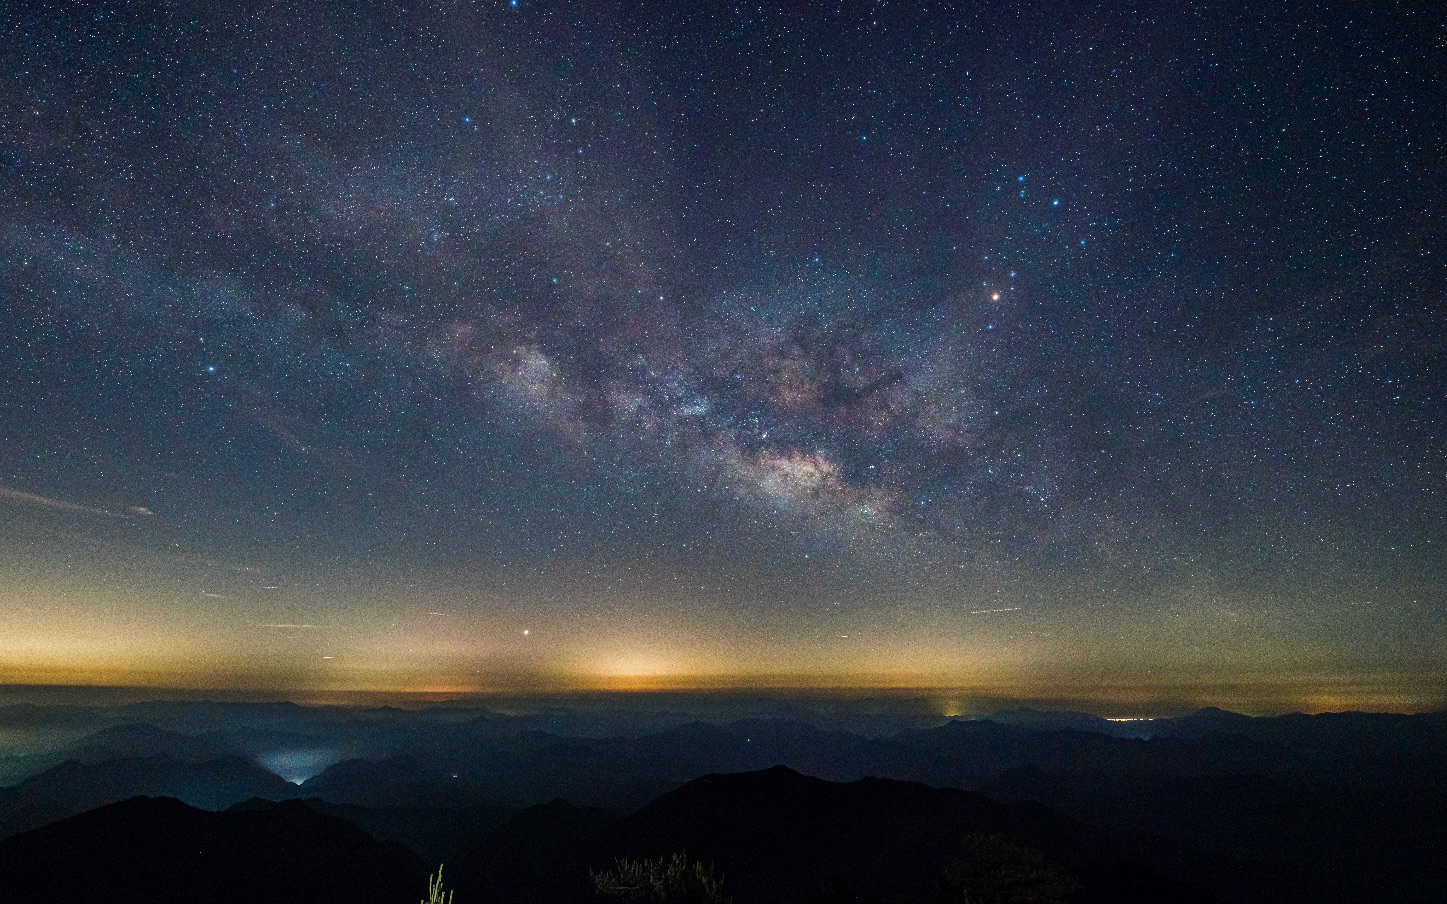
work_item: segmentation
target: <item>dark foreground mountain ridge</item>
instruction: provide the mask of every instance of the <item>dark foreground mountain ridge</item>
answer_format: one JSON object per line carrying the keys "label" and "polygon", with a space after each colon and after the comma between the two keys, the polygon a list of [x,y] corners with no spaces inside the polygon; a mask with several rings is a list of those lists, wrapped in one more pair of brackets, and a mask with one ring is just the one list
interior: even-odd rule
{"label": "dark foreground mountain ridge", "polygon": [[[1036,804],[1002,804],[969,792],[877,779],[835,784],[778,767],[758,772],[707,776],[686,784],[625,818],[559,801],[526,810],[464,851],[446,869],[460,902],[554,904],[592,900],[590,870],[607,869],[617,857],[649,857],[684,851],[719,868],[737,904],[783,904],[808,901],[832,889],[879,899],[925,886],[956,853],[964,835],[991,833],[1040,850],[1086,882],[1079,902],[1192,902],[1207,898],[1143,865],[1145,861],[1174,862],[1179,856],[1165,845],[1079,824]],[[0,900],[18,904],[67,899],[129,904],[145,901],[406,902],[418,894],[427,871],[418,857],[397,845],[379,843],[353,825],[298,801],[251,801],[219,813],[198,810],[171,799],[137,798],[92,811],[0,842]]]}
{"label": "dark foreground mountain ridge", "polygon": [[[1186,865],[1180,870],[1152,859],[1150,865],[1236,902],[1344,904],[1388,896],[1395,902],[1439,901],[1447,840],[1447,715],[1333,714],[1254,718],[1218,710],[1147,722],[1114,722],[1082,714],[1012,710],[987,720],[958,720],[888,732],[860,733],[800,718],[747,718],[724,723],[655,714],[634,722],[625,712],[589,720],[550,710],[545,717],[519,717],[474,711],[347,710],[286,706],[169,704],[93,710],[0,707],[0,728],[58,725],[71,739],[39,753],[9,756],[8,763],[30,777],[0,791],[0,838],[135,795],[171,796],[213,811],[250,798],[314,798],[309,806],[353,822],[378,838],[403,842],[433,865],[492,836],[517,811],[560,797],[609,825],[701,775],[757,771],[778,764],[840,783],[871,776],[981,793],[998,802],[1039,804],[1098,830],[1165,839]],[[558,734],[569,725],[616,731],[599,737]],[[565,803],[546,811],[564,819]],[[513,825],[515,841],[529,836]]]}
{"label": "dark foreground mountain ridge", "polygon": [[[876,778],[837,784],[778,767],[754,772],[703,776],[619,820],[557,801],[529,811],[454,860],[457,888],[470,900],[549,903],[587,900],[589,870],[605,870],[619,857],[638,859],[684,851],[717,868],[738,904],[808,901],[831,889],[881,899],[925,886],[957,853],[966,834],[997,834],[1036,850],[1085,879],[1083,901],[1190,901],[1207,899],[1180,881],[1169,879],[1144,864],[1152,862],[1181,866],[1181,855],[1170,846],[1147,838],[1093,829],[1036,804],[1002,804],[975,793]],[[534,880],[539,874],[550,877],[544,887]]]}
{"label": "dark foreground mountain ridge", "polygon": [[196,904],[257,904],[261,902],[334,904],[409,904],[424,886],[427,869],[417,855],[396,844],[378,842],[356,826],[293,801],[221,812],[198,810],[172,798],[139,797],[101,808],[0,841],[0,901],[15,904],[50,902],[87,902],[91,904]]}

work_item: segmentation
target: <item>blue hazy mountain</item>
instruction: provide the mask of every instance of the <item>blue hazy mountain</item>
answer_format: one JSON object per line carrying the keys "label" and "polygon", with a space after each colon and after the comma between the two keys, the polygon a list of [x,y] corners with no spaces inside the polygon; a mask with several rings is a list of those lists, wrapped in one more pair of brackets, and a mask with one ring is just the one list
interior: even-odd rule
{"label": "blue hazy mountain", "polygon": [[68,761],[10,788],[0,789],[0,839],[111,803],[139,796],[172,797],[201,809],[218,810],[257,796],[278,801],[298,796],[297,788],[245,758],[230,756],[199,763],[186,762],[167,755],[110,759],[95,763]]}

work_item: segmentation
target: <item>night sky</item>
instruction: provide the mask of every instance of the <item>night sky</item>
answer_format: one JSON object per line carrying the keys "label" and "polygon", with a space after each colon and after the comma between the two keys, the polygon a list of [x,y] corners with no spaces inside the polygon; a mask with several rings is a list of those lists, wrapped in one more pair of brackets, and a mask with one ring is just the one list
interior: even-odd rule
{"label": "night sky", "polygon": [[1447,701],[1447,211],[1447,96],[1440,81],[1447,26],[1430,4],[1038,3],[649,4],[505,1],[391,4],[7,3],[0,31],[0,681],[258,689],[274,693],[591,688],[916,687],[1070,701],[1124,713],[1170,700],[1269,709],[1427,708]]}

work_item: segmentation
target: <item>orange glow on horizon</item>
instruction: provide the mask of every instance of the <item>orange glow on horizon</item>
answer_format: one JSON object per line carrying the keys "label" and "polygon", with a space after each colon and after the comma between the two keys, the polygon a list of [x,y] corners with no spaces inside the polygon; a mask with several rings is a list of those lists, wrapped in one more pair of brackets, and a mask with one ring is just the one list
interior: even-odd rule
{"label": "orange glow on horizon", "polygon": [[345,680],[340,676],[262,675],[255,672],[201,675],[180,670],[152,671],[137,668],[20,670],[0,667],[0,686],[126,689],[144,694],[193,696],[208,693],[236,699],[284,699],[305,704],[355,705],[412,704],[482,701],[499,696],[682,694],[743,694],[912,699],[942,718],[967,717],[1014,705],[1108,713],[1123,711],[1139,715],[1113,717],[1117,720],[1149,718],[1211,706],[1254,715],[1356,711],[1425,712],[1447,709],[1447,693],[1443,689],[1381,679],[1316,684],[1282,681],[1247,684],[1228,682],[1169,685],[1121,684],[1089,690],[1067,683],[1047,681],[956,684],[902,675],[740,675],[618,674],[583,676],[501,674],[491,680],[401,679],[394,675],[372,674],[365,680]]}

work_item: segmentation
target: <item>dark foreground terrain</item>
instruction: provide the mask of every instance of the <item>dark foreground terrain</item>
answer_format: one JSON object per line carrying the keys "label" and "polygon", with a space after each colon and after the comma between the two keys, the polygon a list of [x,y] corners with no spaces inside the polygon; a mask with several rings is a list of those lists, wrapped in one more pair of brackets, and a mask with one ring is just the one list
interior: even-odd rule
{"label": "dark foreground terrain", "polygon": [[[526,809],[494,832],[457,853],[446,874],[464,902],[577,902],[593,898],[590,872],[607,870],[618,858],[648,858],[685,850],[721,872],[737,904],[816,900],[829,893],[846,893],[854,900],[881,900],[925,888],[956,853],[965,835],[995,834],[1038,851],[1082,880],[1078,902],[1205,901],[1206,896],[1145,866],[1152,861],[1180,868],[1180,854],[1164,843],[1085,826],[1038,805],[997,803],[975,793],[879,779],[836,784],[778,767],[758,772],[704,776],[622,818],[558,801]],[[103,902],[407,901],[423,888],[428,870],[417,855],[394,843],[377,842],[365,832],[304,802],[247,802],[220,813],[198,810],[173,799],[140,797],[109,805],[0,842],[0,901],[80,900]]]}
{"label": "dark foreground terrain", "polygon": [[506,716],[482,711],[317,710],[287,705],[149,704],[114,708],[0,708],[0,724],[66,725],[51,742],[0,763],[20,779],[0,791],[0,901],[416,901],[439,862],[459,904],[594,901],[589,874],[629,859],[685,853],[713,866],[738,904],[885,900],[928,892],[968,837],[997,836],[1040,855],[1076,880],[1076,902],[1438,902],[1447,879],[1447,717],[1354,715],[1251,719],[1217,711],[1145,724],[1113,723],[1078,714],[1008,712],[989,719],[879,730],[790,716],[715,722],[653,714]]}
{"label": "dark foreground terrain", "polygon": [[243,904],[268,901],[301,901],[376,904],[415,900],[428,872],[417,855],[396,844],[378,842],[356,826],[293,802],[215,813],[192,808],[172,798],[133,798],[19,835],[0,844],[0,900],[8,902],[74,901],[107,902],[209,902]]}

